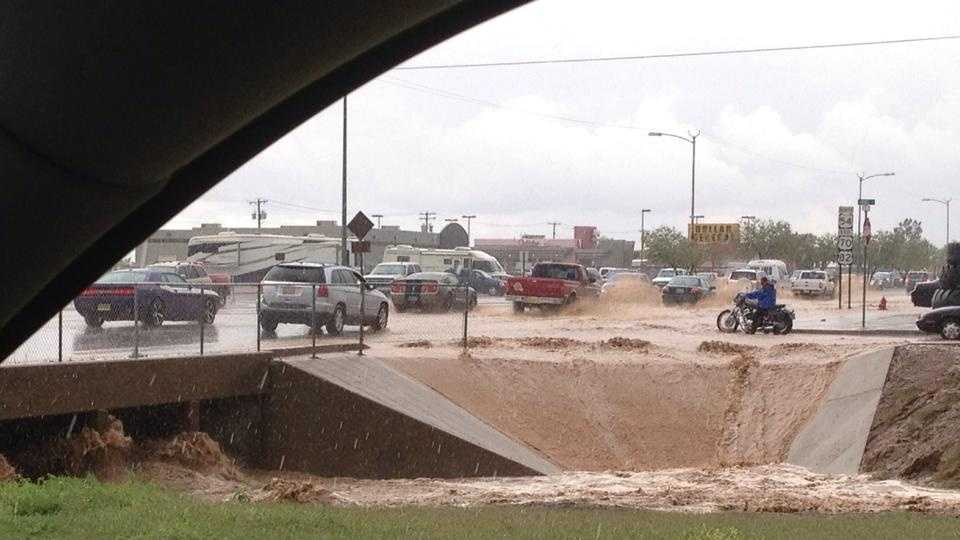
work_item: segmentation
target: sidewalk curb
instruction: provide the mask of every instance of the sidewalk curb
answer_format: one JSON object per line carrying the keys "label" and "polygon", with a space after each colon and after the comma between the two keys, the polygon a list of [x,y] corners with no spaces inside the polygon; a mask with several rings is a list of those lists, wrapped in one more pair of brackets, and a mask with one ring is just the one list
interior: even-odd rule
{"label": "sidewalk curb", "polygon": [[926,335],[918,330],[875,329],[853,329],[849,330],[837,329],[803,329],[793,328],[792,333],[798,334],[821,335],[838,335],[861,336],[879,336],[902,337],[918,337]]}

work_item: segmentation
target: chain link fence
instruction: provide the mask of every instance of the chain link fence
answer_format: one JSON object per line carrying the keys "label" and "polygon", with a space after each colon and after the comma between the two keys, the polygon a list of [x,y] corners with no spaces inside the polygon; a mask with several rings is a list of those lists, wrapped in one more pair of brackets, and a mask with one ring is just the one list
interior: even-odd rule
{"label": "chain link fence", "polygon": [[305,284],[301,282],[175,285],[167,283],[99,284],[89,287],[3,361],[4,365],[51,362],[115,360],[265,351],[316,355],[325,352],[362,350],[380,345],[406,346],[410,344],[467,345],[470,312],[478,304],[478,295],[472,288],[437,281],[388,285],[378,288],[360,283]]}

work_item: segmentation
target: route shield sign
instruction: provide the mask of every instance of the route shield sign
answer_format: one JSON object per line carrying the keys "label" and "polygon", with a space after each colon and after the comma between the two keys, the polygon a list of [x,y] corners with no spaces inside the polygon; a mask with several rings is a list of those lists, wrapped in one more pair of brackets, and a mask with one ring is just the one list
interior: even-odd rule
{"label": "route shield sign", "polygon": [[850,206],[839,207],[838,218],[838,233],[837,237],[838,257],[838,264],[842,266],[850,266],[853,262],[853,257],[852,250],[854,245],[853,236],[853,227],[854,223],[853,212],[854,208]]}

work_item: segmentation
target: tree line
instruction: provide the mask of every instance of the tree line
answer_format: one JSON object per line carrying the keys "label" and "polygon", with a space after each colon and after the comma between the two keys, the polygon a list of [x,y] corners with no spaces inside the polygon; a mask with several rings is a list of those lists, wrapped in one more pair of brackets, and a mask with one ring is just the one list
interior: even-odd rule
{"label": "tree line", "polygon": [[[691,241],[675,227],[662,226],[646,234],[645,243],[645,256],[651,263],[673,267],[694,269],[706,266],[719,267],[730,261],[766,258],[784,260],[791,268],[824,268],[837,259],[837,235],[829,234],[796,233],[788,222],[780,220],[756,220],[742,226],[739,244],[699,244]],[[923,231],[921,222],[907,217],[891,230],[875,232],[867,247],[868,264],[871,269],[893,269],[902,272],[916,269],[937,270],[946,256],[942,249],[935,246],[922,236]],[[857,243],[854,248],[855,264],[859,265],[862,258],[862,244]]]}

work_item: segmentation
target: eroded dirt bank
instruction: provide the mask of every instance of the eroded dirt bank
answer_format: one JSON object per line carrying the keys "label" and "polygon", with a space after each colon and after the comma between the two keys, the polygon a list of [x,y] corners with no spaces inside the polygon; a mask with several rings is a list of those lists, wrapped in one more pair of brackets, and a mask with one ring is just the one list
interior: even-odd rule
{"label": "eroded dirt bank", "polygon": [[413,378],[422,381],[508,435],[534,447],[565,469],[591,471],[652,469],[774,463],[782,461],[794,436],[814,409],[832,379],[838,364],[837,352],[818,345],[784,343],[767,348],[712,341],[702,342],[693,353],[654,344],[616,348],[607,344],[620,342],[615,338],[596,343],[531,338],[478,340],[479,346],[469,358],[438,348],[418,351],[424,354],[393,358],[390,363]]}
{"label": "eroded dirt bank", "polygon": [[960,348],[948,345],[916,345],[898,348],[891,363],[866,447],[861,470],[882,478],[907,478],[955,488],[960,487]]}

